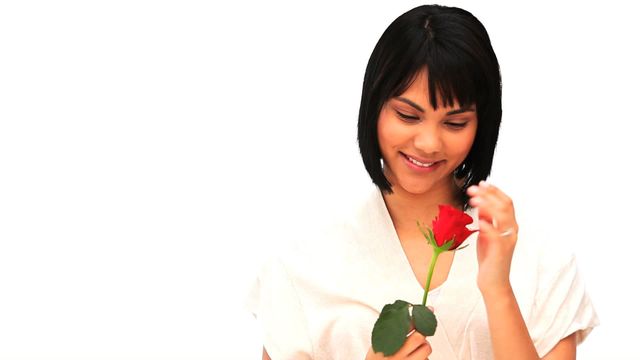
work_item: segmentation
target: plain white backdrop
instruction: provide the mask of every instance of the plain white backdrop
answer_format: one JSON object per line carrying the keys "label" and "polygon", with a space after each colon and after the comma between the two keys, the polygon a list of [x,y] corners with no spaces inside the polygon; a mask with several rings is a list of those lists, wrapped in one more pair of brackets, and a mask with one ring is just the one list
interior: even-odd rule
{"label": "plain white backdrop", "polygon": [[[325,210],[358,194],[370,181],[361,163],[356,143],[356,126],[364,69],[378,37],[398,15],[422,3],[414,1],[358,2],[254,2],[231,3],[196,1],[25,1],[0,3],[0,359],[259,359],[262,339],[257,324],[243,307],[247,290],[265,254],[276,250],[286,236],[306,236]],[[514,198],[520,223],[540,226],[574,251],[602,323],[579,348],[580,359],[640,359],[636,336],[638,255],[636,169],[638,112],[635,105],[640,81],[637,39],[640,30],[629,2],[512,2],[442,1],[469,10],[485,24],[501,65],[503,80],[503,124],[490,180]]]}

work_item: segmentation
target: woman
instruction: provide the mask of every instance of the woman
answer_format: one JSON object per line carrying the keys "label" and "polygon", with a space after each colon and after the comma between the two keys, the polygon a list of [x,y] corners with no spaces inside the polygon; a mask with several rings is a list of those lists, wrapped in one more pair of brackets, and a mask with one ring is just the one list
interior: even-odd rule
{"label": "woman", "polygon": [[469,248],[440,255],[431,284],[429,297],[439,322],[435,335],[426,339],[417,332],[410,332],[403,347],[389,359],[574,359],[578,345],[599,321],[580,280],[573,257],[559,252],[547,254],[532,235],[521,241],[512,200],[498,188],[485,182],[490,172],[502,114],[499,65],[484,27],[474,16],[463,9],[435,6],[419,6],[398,17],[385,31],[373,51],[366,69],[358,125],[358,140],[364,164],[375,186],[370,197],[340,222],[326,228],[315,241],[310,238],[292,246],[285,254],[266,263],[249,298],[249,308],[263,322],[265,346],[262,359],[386,359],[371,349],[371,330],[384,304],[400,299],[419,304],[432,251],[416,225],[417,218],[428,225],[437,214],[439,204],[450,204],[471,214],[478,237],[468,239]]}

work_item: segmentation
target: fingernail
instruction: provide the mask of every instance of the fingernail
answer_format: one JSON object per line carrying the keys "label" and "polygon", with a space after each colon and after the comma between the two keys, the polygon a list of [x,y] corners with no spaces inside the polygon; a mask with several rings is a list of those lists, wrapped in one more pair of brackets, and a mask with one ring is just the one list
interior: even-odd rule
{"label": "fingernail", "polygon": [[471,204],[474,205],[478,205],[482,203],[482,199],[478,197],[474,197],[469,200],[470,205]]}
{"label": "fingernail", "polygon": [[489,183],[483,180],[479,182],[479,186],[482,187],[487,188],[489,187]]}
{"label": "fingernail", "polygon": [[471,186],[467,189],[468,193],[473,195],[474,194],[478,192],[478,187],[476,185],[472,185],[474,186]]}

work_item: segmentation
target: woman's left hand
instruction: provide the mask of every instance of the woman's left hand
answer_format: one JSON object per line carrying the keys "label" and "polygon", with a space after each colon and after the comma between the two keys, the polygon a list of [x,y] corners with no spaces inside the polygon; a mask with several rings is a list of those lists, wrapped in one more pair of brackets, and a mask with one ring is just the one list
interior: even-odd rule
{"label": "woman's left hand", "polygon": [[509,278],[511,262],[517,240],[518,226],[515,218],[515,214],[512,200],[497,187],[481,181],[479,186],[472,186],[468,188],[467,192],[470,197],[469,204],[478,210],[479,226],[479,233],[477,243],[478,273],[477,284],[484,296],[512,290]]}

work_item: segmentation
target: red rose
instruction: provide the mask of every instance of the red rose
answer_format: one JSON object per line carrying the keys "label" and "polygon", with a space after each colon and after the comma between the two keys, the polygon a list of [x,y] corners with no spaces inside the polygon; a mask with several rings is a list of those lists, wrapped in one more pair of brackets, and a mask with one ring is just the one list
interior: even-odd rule
{"label": "red rose", "polygon": [[453,245],[448,250],[456,250],[466,239],[466,238],[478,230],[469,230],[466,226],[472,223],[473,219],[467,214],[449,205],[439,205],[439,213],[433,221],[432,226],[436,244],[441,247],[446,243],[453,239],[454,241]]}
{"label": "red rose", "polygon": [[[433,253],[424,288],[422,304],[411,304],[401,299],[392,304],[388,304],[384,306],[379,317],[374,326],[372,333],[372,347],[375,353],[381,352],[386,356],[396,353],[404,343],[412,321],[416,330],[426,337],[434,335],[437,324],[437,320],[431,309],[426,306],[428,293],[437,259],[442,252],[465,248],[460,246],[468,236],[479,230],[469,230],[466,226],[472,223],[473,219],[467,214],[449,205],[439,205],[439,213],[433,221],[431,229],[423,229],[420,222],[416,220],[419,229],[433,248]],[[410,315],[409,307],[413,307]]]}

